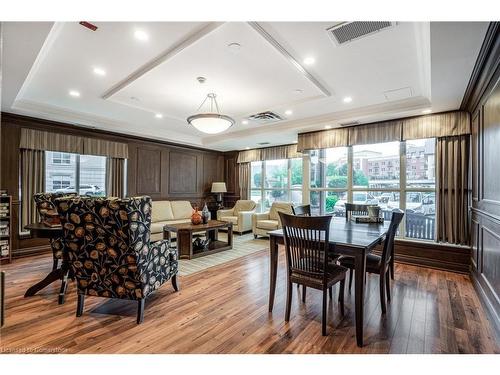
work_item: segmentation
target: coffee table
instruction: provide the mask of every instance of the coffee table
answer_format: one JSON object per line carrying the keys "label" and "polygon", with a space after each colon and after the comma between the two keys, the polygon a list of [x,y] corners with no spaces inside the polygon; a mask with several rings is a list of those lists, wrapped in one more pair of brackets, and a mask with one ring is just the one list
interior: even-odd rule
{"label": "coffee table", "polygon": [[[216,253],[222,251],[232,249],[233,236],[232,223],[215,220],[209,220],[207,224],[201,224],[195,225],[191,223],[171,224],[165,225],[163,229],[164,239],[171,240],[171,233],[176,233],[177,237],[177,247],[180,259],[192,259]],[[205,232],[207,238],[211,240],[206,250],[193,249],[193,234],[201,232]],[[218,229],[227,229],[227,242],[221,241],[218,238]]]}

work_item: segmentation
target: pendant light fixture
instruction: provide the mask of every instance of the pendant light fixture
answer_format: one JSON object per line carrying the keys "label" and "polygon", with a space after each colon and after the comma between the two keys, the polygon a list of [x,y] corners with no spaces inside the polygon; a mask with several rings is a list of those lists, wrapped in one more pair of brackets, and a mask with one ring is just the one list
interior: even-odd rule
{"label": "pendant light fixture", "polygon": [[[205,104],[209,101],[209,112],[202,112],[188,117],[187,122],[201,132],[209,134],[215,134],[223,132],[233,125],[236,122],[231,117],[221,114],[217,102],[215,93],[209,93],[197,110],[199,112]],[[213,112],[215,108],[216,112]]]}

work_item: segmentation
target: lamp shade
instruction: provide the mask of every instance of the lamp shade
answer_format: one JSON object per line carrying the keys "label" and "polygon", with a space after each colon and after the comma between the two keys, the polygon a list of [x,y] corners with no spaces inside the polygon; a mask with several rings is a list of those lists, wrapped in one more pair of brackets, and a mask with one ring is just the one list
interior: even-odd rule
{"label": "lamp shade", "polygon": [[211,192],[214,193],[223,193],[227,192],[227,190],[225,182],[213,182],[212,185]]}

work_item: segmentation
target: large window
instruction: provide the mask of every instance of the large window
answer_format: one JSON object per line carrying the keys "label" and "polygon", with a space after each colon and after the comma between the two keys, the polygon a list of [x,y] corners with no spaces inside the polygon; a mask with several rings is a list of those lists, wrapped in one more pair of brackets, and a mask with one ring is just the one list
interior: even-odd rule
{"label": "large window", "polygon": [[285,201],[300,205],[302,202],[302,189],[303,169],[301,157],[294,159],[287,159],[251,162],[250,198],[257,203],[256,211],[261,212],[268,211],[274,201]]}
{"label": "large window", "polygon": [[96,196],[106,196],[105,188],[106,174],[106,157],[46,151],[45,180],[46,192],[77,192],[81,195]]}
{"label": "large window", "polygon": [[422,139],[403,142],[393,142],[309,151],[310,166],[309,195],[312,212],[316,214],[332,214],[336,216],[345,216],[345,202],[363,204],[376,204],[382,207],[384,218],[389,219],[394,208],[403,209],[406,213],[399,232],[400,236],[414,239],[435,240],[435,139]]}

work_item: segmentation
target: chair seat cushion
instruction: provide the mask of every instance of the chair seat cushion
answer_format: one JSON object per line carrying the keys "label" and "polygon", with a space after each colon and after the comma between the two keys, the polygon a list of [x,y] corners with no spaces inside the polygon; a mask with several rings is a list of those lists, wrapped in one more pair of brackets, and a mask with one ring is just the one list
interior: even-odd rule
{"label": "chair seat cushion", "polygon": [[[319,277],[304,274],[299,270],[292,270],[290,277],[292,282],[298,283],[305,284],[312,287],[317,287],[321,289],[323,280],[322,275],[318,276]],[[348,269],[344,266],[331,263],[328,263],[327,268],[327,286],[333,285],[337,282],[345,278],[345,274]],[[306,263],[310,261],[305,257],[302,262]]]}
{"label": "chair seat cushion", "polygon": [[221,221],[230,222],[237,226],[238,222],[238,217],[236,216],[224,216],[220,218]]}
{"label": "chair seat cushion", "polygon": [[[381,257],[377,255],[373,254],[368,254],[366,257],[366,267],[367,271],[371,272],[378,273],[380,269]],[[341,265],[350,269],[354,269],[355,264],[355,260],[354,257],[348,256],[341,256],[338,260]]]}
{"label": "chair seat cushion", "polygon": [[272,230],[278,229],[279,222],[277,221],[279,220],[260,220],[256,222],[256,227],[261,229]]}

